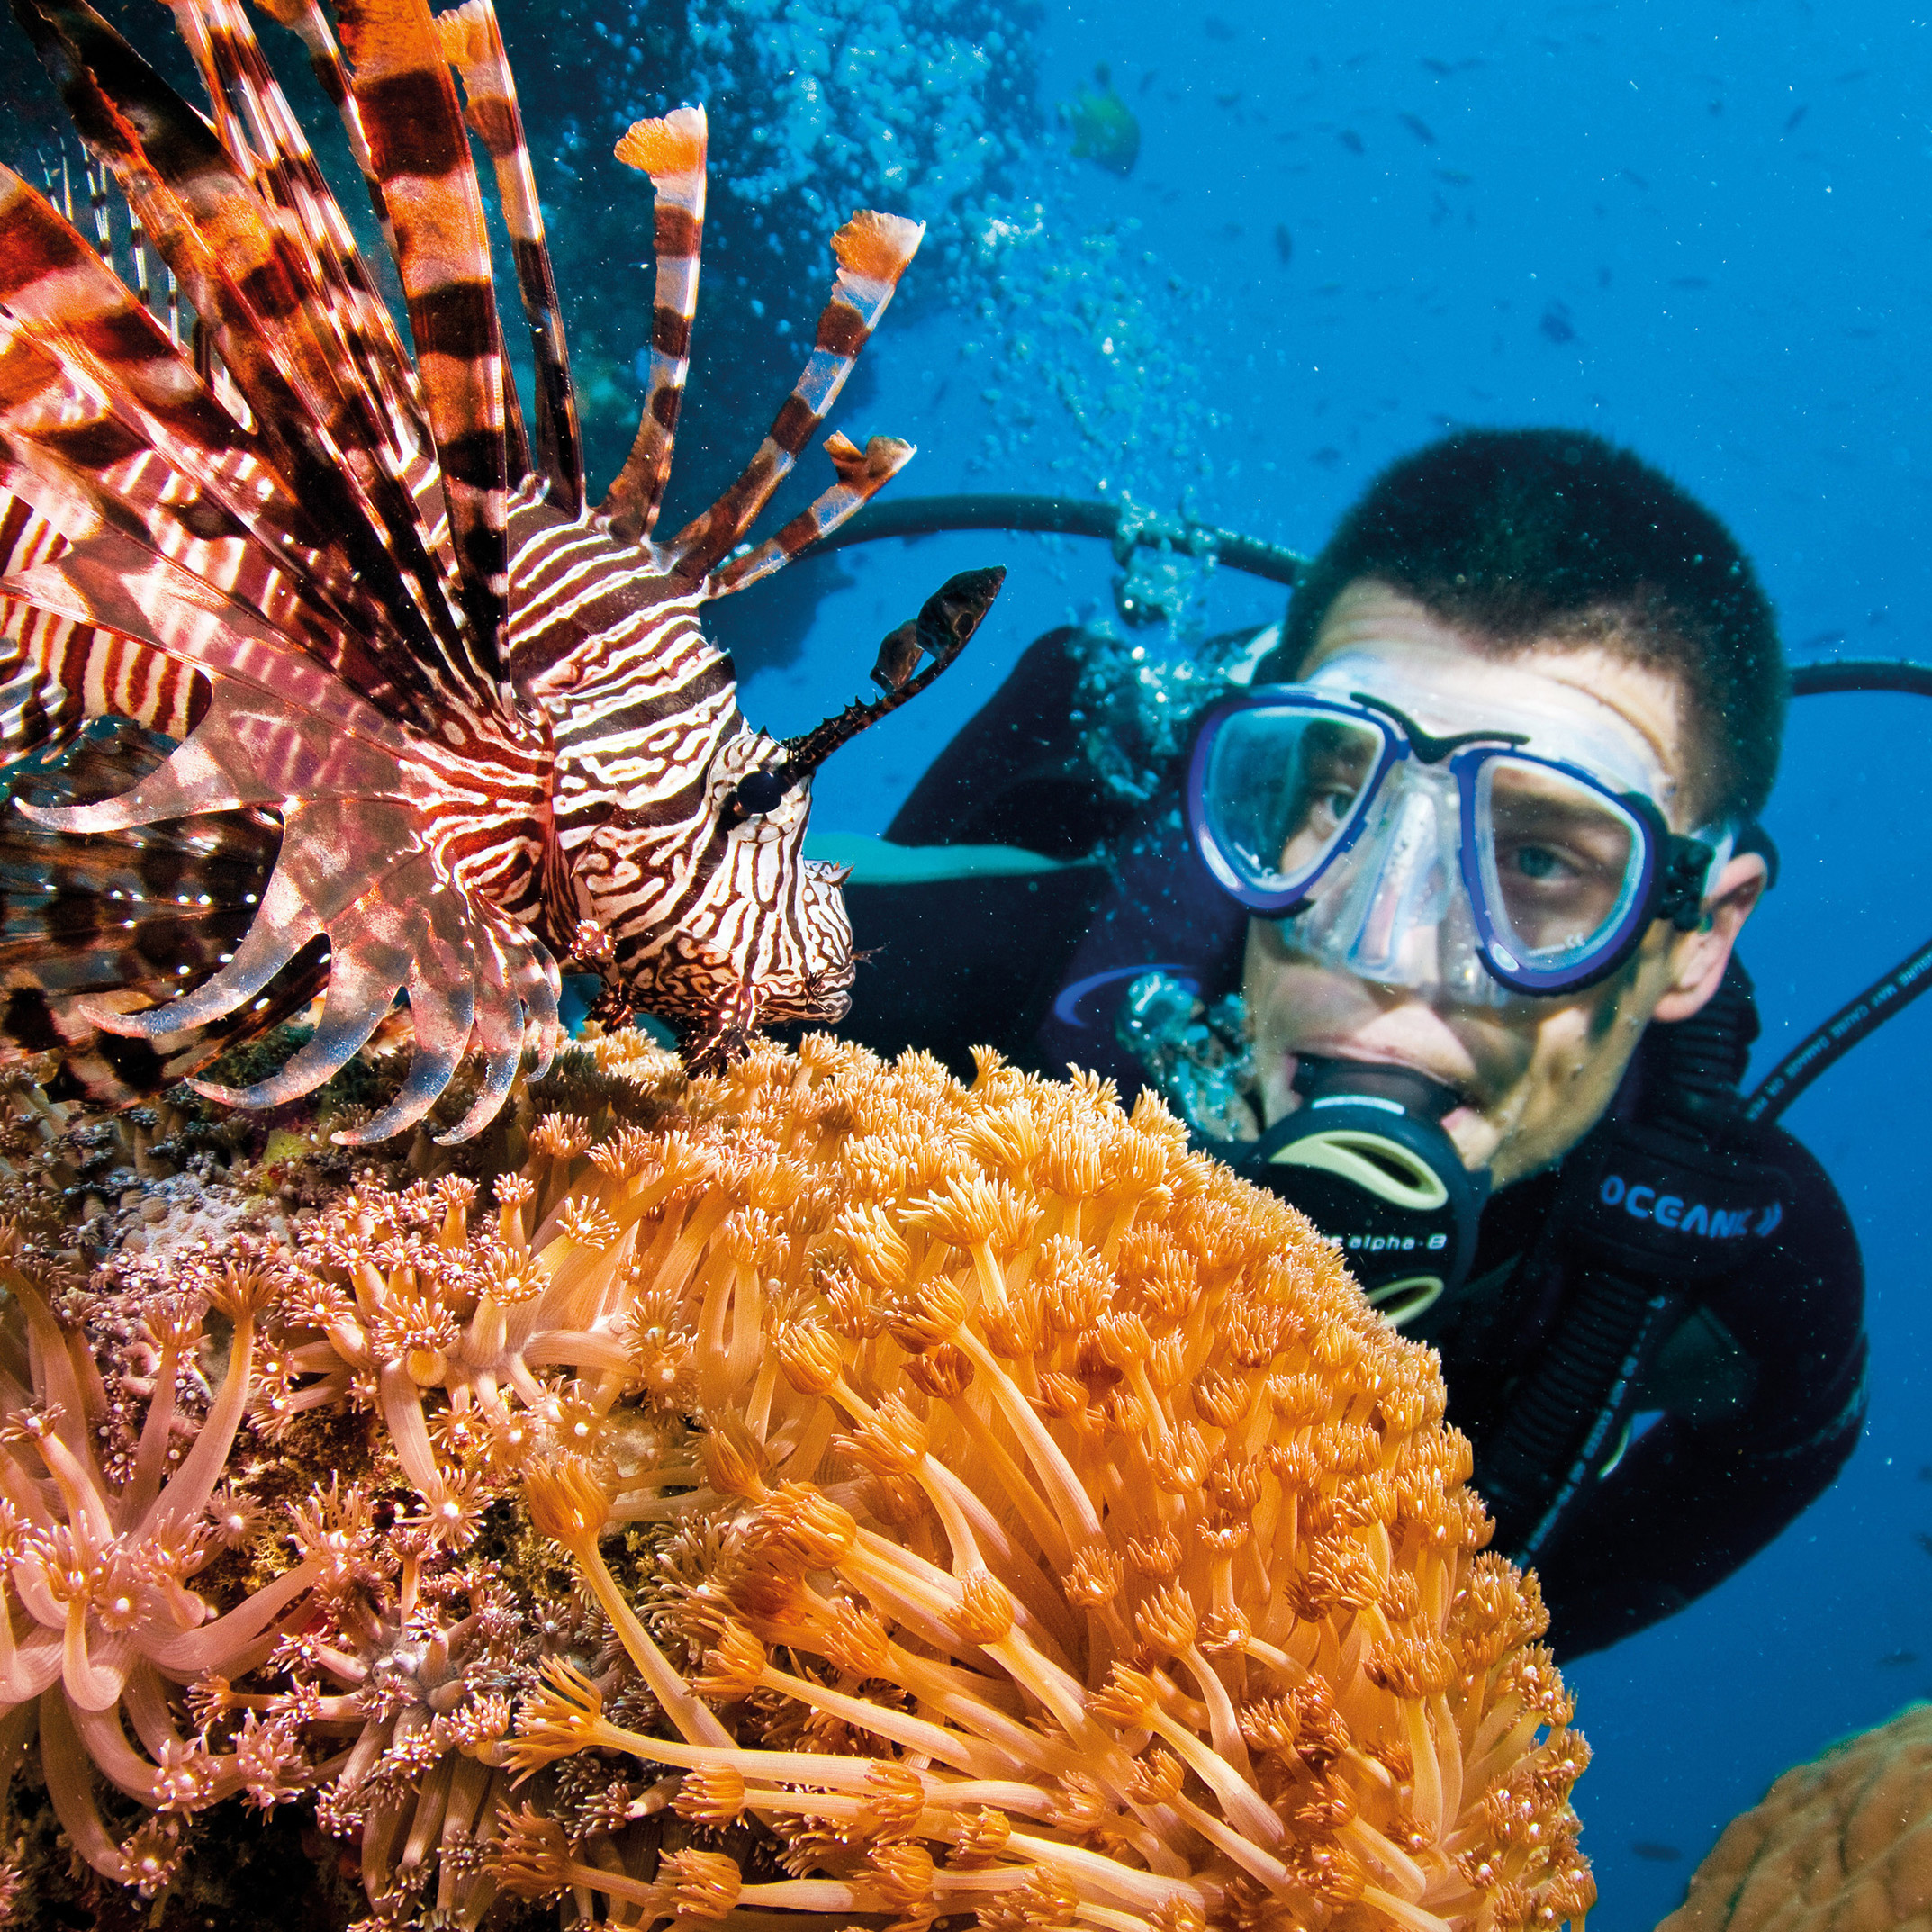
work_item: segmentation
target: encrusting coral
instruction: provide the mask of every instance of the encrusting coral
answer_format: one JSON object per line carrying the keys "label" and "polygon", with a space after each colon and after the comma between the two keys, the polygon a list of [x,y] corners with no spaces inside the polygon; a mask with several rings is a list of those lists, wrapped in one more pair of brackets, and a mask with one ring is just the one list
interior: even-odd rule
{"label": "encrusting coral", "polygon": [[1686,1902],[1657,1927],[1657,1932],[1915,1932],[1932,1926],[1932,1706],[1921,1703],[1781,1774],[1761,1802],[1732,1821],[1690,1881]]}
{"label": "encrusting coral", "polygon": [[[1535,1585],[1494,1556],[1432,1358],[1376,1318],[1306,1222],[1199,1154],[1155,1101],[1124,1115],[1102,1084],[1042,1082],[987,1056],[970,1088],[918,1053],[891,1063],[820,1036],[698,1081],[634,1034],[574,1057],[510,1142],[487,1208],[475,1175],[394,1184],[373,1171],[297,1223],[294,1248],[122,1264],[116,1403],[100,1378],[110,1296],[54,1293],[16,1256],[5,1434],[14,1753],[38,1712],[43,1775],[76,1848],[106,1877],[166,1886],[200,1813],[232,1791],[266,1810],[303,1801],[356,1856],[373,1925],[492,1923],[555,1896],[609,1923],[921,1927],[971,1913],[991,1932],[1077,1925],[1106,1932],[1579,1925],[1594,1895],[1567,1794],[1588,1756],[1547,1650]],[[125,1839],[103,1826],[87,1759],[139,1810]]]}

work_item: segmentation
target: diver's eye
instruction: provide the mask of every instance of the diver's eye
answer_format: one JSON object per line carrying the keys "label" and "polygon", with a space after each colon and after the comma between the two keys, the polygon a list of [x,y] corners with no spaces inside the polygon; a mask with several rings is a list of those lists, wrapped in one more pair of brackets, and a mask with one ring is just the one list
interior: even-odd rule
{"label": "diver's eye", "polygon": [[1317,825],[1323,830],[1333,830],[1346,821],[1353,807],[1356,795],[1352,789],[1331,788],[1318,794],[1314,805],[1313,816]]}
{"label": "diver's eye", "polygon": [[776,770],[761,770],[747,774],[739,783],[734,795],[736,805],[745,814],[754,816],[767,814],[776,809],[790,788],[790,773],[781,767]]}
{"label": "diver's eye", "polygon": [[1515,868],[1523,876],[1535,880],[1550,880],[1566,869],[1560,857],[1547,847],[1522,846],[1514,853]]}

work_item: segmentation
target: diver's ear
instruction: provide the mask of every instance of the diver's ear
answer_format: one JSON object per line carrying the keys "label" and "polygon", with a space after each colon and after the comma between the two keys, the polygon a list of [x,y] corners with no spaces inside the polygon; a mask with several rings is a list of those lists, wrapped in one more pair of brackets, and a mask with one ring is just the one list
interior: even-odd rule
{"label": "diver's ear", "polygon": [[1678,935],[1669,950],[1670,980],[1651,1016],[1664,1022],[1682,1021],[1695,1014],[1715,994],[1727,969],[1738,932],[1762,896],[1770,877],[1766,862],[1759,853],[1744,853],[1728,862],[1704,902],[1704,919],[1698,929]]}

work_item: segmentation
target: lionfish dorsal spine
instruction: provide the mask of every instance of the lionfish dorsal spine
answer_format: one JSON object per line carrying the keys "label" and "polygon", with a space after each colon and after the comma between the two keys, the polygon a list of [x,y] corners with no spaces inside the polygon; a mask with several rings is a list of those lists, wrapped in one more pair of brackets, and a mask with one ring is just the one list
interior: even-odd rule
{"label": "lionfish dorsal spine", "polygon": [[450,68],[425,0],[339,0],[338,14],[354,93],[395,239],[395,257],[415,344],[417,366],[443,481],[474,673],[492,682],[503,678],[503,634],[508,610],[509,473],[504,356],[482,200]]}
{"label": "lionfish dorsal spine", "polygon": [[924,224],[901,217],[862,210],[835,232],[832,243],[837,266],[834,290],[818,319],[812,354],[759,447],[740,474],[712,506],[682,529],[668,546],[678,574],[690,581],[703,578],[733,549],[765,506],[825,418],[887,306],[924,235]]}
{"label": "lionfish dorsal spine", "polygon": [[636,435],[625,465],[599,507],[620,542],[649,541],[655,530],[671,468],[678,419],[688,374],[699,288],[707,185],[708,124],[703,107],[686,105],[662,118],[634,122],[615,148],[616,159],[647,175],[653,183],[655,275],[648,378]]}
{"label": "lionfish dorsal spine", "polygon": [[468,105],[465,117],[491,157],[510,241],[534,361],[538,457],[551,505],[569,518],[581,514],[585,494],[581,429],[570,372],[559,297],[547,247],[539,200],[514,83],[498,20],[491,0],[466,0],[465,5],[436,19],[443,52],[461,77]]}
{"label": "lionfish dorsal spine", "polygon": [[[266,206],[283,212],[284,235],[305,250],[345,350],[376,399],[378,429],[393,426],[387,439],[396,464],[405,469],[420,457],[428,432],[416,381],[390,316],[302,129],[266,59],[238,0],[173,0],[176,22],[201,66],[211,101],[225,113],[224,146],[246,167]],[[357,115],[349,132],[364,164],[368,158]],[[231,97],[245,112],[230,108]]]}
{"label": "lionfish dorsal spine", "polygon": [[391,427],[337,348],[325,297],[302,251],[289,247],[240,168],[209,128],[89,7],[48,3],[21,9],[84,137],[107,159],[149,238],[179,279],[204,338],[239,392],[272,464],[299,501],[343,547],[350,568],[383,609],[397,647],[388,654],[394,677],[423,703],[439,684],[463,681],[467,656],[449,573],[424,528],[420,506],[392,463]]}
{"label": "lionfish dorsal spine", "polygon": [[904,439],[882,436],[871,438],[862,450],[836,431],[823,445],[837,481],[781,528],[771,538],[726,563],[709,580],[709,594],[714,598],[732,594],[771,576],[793,558],[835,529],[889,482],[916,456],[916,447]]}

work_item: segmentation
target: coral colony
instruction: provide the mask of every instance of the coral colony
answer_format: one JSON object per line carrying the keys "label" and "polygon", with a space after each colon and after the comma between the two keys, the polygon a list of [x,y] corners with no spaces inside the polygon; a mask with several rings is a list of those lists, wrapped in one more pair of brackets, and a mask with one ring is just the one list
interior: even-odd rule
{"label": "coral colony", "polygon": [[1512,1927],[1579,1920],[1594,1896],[1567,1795],[1587,1756],[1546,1650],[1535,1586],[1495,1557],[1431,1356],[1377,1319],[1306,1222],[1199,1154],[1151,1098],[1126,1115],[1099,1082],[1043,1082],[986,1056],[970,1088],[918,1053],[893,1064],[819,1035],[699,1080],[636,1034],[573,1052],[506,1138],[494,1182],[370,1174],[296,1217],[293,1239],[119,1264],[82,1294],[18,1231],[5,1267],[8,1756],[38,1740],[38,1774],[72,1851],[111,1883],[160,1894],[242,1810],[306,1807],[355,1863],[369,1924],[475,1925],[537,1900],[614,1925],[926,1925],[970,1913],[989,1928]]}
{"label": "coral colony", "polygon": [[1886,1723],[1833,1743],[1816,1760],[1796,1765],[1777,1778],[1758,1805],[1733,1819],[1689,1881],[1684,1903],[1658,1925],[1657,1932],[1888,1932],[1921,1914],[1932,1891],[1932,1844],[1928,1844],[1926,1766],[1932,1749],[1932,1706],[1916,1701]]}

